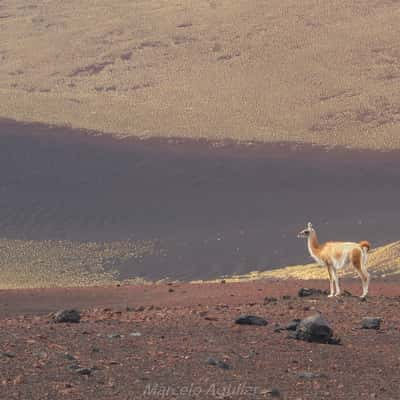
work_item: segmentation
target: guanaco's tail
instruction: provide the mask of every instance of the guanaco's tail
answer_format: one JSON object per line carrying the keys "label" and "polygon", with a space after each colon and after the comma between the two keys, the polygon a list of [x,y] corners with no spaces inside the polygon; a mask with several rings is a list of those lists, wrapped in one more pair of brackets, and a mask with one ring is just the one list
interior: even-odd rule
{"label": "guanaco's tail", "polygon": [[365,249],[367,253],[371,248],[371,246],[370,242],[366,241],[362,241],[359,243],[360,247],[364,250]]}

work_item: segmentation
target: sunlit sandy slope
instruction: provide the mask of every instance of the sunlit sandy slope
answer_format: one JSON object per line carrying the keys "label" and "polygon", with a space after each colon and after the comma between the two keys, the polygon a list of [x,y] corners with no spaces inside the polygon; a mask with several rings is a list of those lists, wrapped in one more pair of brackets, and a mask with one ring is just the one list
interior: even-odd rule
{"label": "sunlit sandy slope", "polygon": [[[124,262],[140,262],[141,258],[152,253],[154,249],[152,242],[133,242],[129,241],[123,242],[100,243],[90,242],[53,241],[29,241],[0,239],[0,289],[17,288],[52,287],[66,287],[106,285],[119,282],[119,275],[118,270]],[[136,282],[143,282],[139,278]]]}
{"label": "sunlit sandy slope", "polygon": [[[290,278],[301,279],[322,279],[329,278],[326,269],[314,264],[308,264],[306,265],[290,266],[269,271],[255,271],[248,274],[238,276],[228,277],[226,281],[233,281],[248,280],[266,278],[277,278],[286,279]],[[368,264],[368,271],[374,276],[388,276],[400,274],[400,241],[398,241],[378,248],[370,253]],[[352,267],[348,267],[340,271],[339,275],[353,277],[358,276]]]}
{"label": "sunlit sandy slope", "polygon": [[186,0],[178,2],[159,0],[59,0],[40,2],[29,0],[3,0],[0,7],[0,115],[21,120],[63,124],[121,134],[148,136],[176,136],[275,141],[288,140],[372,148],[400,148],[400,41],[399,7],[397,1],[358,0],[304,1],[290,0]]}
{"label": "sunlit sandy slope", "polygon": [[[121,266],[128,265],[131,270],[131,276],[134,276],[134,265],[145,257],[154,255],[157,250],[153,242],[140,242],[124,241],[107,243],[60,241],[29,241],[0,239],[0,246],[1,255],[0,262],[0,289],[19,288],[50,287],[95,286],[122,283],[147,283],[141,277],[125,280],[120,279]],[[270,271],[255,271],[248,274],[229,277],[225,278],[226,281],[241,281],[268,278],[324,279],[328,277],[326,270],[314,264],[308,264],[277,269]],[[373,276],[388,276],[400,273],[400,241],[375,249],[370,255],[368,267]],[[348,267],[342,272],[340,276],[356,276],[352,269]]]}

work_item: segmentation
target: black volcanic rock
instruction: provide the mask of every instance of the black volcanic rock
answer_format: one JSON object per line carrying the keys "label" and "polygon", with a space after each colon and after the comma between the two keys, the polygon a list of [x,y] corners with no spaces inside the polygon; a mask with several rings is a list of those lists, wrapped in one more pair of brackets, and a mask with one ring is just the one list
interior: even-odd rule
{"label": "black volcanic rock", "polygon": [[315,296],[326,295],[328,291],[324,291],[320,289],[310,288],[300,288],[298,292],[298,296],[301,297]]}
{"label": "black volcanic rock", "polygon": [[252,315],[243,315],[236,319],[235,322],[236,324],[245,325],[249,325],[264,326],[268,324],[268,322],[264,319],[260,317]]}
{"label": "black volcanic rock", "polygon": [[284,328],[286,330],[292,331],[296,331],[299,324],[301,320],[299,319],[294,319],[288,323]]}
{"label": "black volcanic rock", "polygon": [[223,369],[231,369],[231,366],[226,363],[226,362],[216,359],[212,357],[209,357],[206,361],[207,364],[209,365],[213,365]]}
{"label": "black volcanic rock", "polygon": [[364,317],[362,321],[362,328],[365,329],[379,329],[382,319],[378,317]]}
{"label": "black volcanic rock", "polygon": [[65,310],[61,310],[55,313],[53,317],[54,322],[59,323],[79,323],[81,318],[80,312],[74,309],[67,309]]}
{"label": "black volcanic rock", "polygon": [[328,323],[320,314],[316,314],[308,317],[300,321],[297,327],[294,337],[299,340],[304,340],[304,341],[321,343],[334,344],[339,344],[340,340],[336,338],[333,338],[333,331]]}

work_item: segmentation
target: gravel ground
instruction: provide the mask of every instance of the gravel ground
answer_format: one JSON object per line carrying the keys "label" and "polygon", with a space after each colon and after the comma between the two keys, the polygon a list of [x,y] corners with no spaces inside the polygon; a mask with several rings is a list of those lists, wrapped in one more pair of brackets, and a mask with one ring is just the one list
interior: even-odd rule
{"label": "gravel ground", "polygon": [[[180,284],[94,288],[6,291],[0,292],[1,313],[0,354],[0,390],[4,399],[97,399],[190,398],[208,399],[212,398],[239,399],[256,398],[321,399],[398,398],[398,382],[400,323],[399,309],[400,292],[396,281],[377,280],[373,282],[370,298],[364,303],[354,296],[329,299],[324,295],[300,298],[296,292],[302,286],[326,289],[327,281],[273,281],[233,283],[224,283],[198,285]],[[325,317],[342,345],[308,343],[288,338],[288,331],[275,329],[295,318],[303,318],[319,312]],[[81,322],[73,324],[54,324],[48,311],[77,306],[82,312]],[[261,316],[269,322],[267,326],[244,326],[233,323],[242,314]],[[361,329],[361,320],[368,316],[383,318],[380,330]],[[350,292],[358,293],[358,282],[350,280],[343,283]],[[28,311],[25,303],[28,299],[31,307]]]}

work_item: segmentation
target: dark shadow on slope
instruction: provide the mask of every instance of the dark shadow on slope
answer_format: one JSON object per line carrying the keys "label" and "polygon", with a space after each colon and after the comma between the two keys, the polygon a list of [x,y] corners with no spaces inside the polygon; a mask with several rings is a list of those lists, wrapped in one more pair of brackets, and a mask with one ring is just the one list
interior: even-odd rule
{"label": "dark shadow on slope", "polygon": [[127,262],[119,267],[122,277],[142,276],[153,279],[165,276],[176,278],[202,278],[249,271],[261,267],[308,262],[305,244],[296,238],[296,233],[310,219],[317,228],[322,240],[332,239],[353,240],[369,239],[375,245],[398,239],[400,220],[400,154],[366,151],[326,150],[303,145],[263,144],[241,145],[228,141],[214,145],[201,140],[133,139],[117,139],[111,136],[35,124],[23,124],[4,119],[0,124],[0,231],[2,237],[20,239],[57,239],[109,241],[131,239],[152,239],[158,242],[158,253],[139,262]]}

